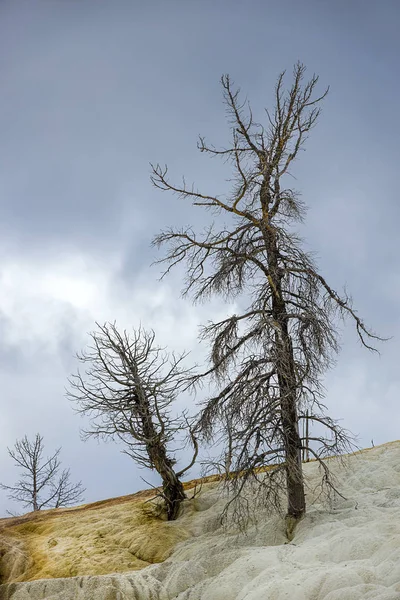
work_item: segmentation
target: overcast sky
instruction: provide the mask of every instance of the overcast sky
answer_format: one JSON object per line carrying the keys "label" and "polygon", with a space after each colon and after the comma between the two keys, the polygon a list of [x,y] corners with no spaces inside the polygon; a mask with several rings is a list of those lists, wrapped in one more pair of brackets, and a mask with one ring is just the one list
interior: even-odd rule
{"label": "overcast sky", "polygon": [[[343,419],[342,424],[358,434],[362,447],[399,439],[400,328],[399,217],[398,182],[400,129],[398,112],[400,87],[398,73],[400,4],[395,0],[297,0],[274,2],[267,0],[178,0],[141,2],[132,0],[0,0],[0,438],[0,481],[12,483],[17,474],[5,450],[18,438],[42,433],[49,452],[62,445],[62,461],[87,488],[86,501],[131,493],[145,486],[140,476],[156,483],[156,478],[138,470],[116,445],[80,441],[81,419],[75,415],[64,393],[67,378],[77,367],[73,354],[82,348],[95,321],[117,320],[120,325],[154,327],[160,342],[178,350],[189,349],[198,360],[202,352],[196,339],[198,324],[231,310],[220,301],[195,307],[179,298],[180,273],[160,284],[157,269],[149,266],[156,255],[149,242],[162,226],[199,223],[204,216],[184,203],[151,187],[149,162],[167,163],[176,180],[183,175],[210,193],[226,191],[226,168],[196,150],[197,135],[202,134],[218,146],[227,143],[229,132],[221,99],[220,76],[226,72],[250,99],[257,120],[263,120],[263,108],[271,106],[273,87],[278,73],[300,60],[320,76],[321,88],[331,85],[321,118],[295,168],[296,185],[310,209],[303,233],[309,248],[318,252],[320,269],[332,286],[340,290],[345,283],[361,316],[377,333],[394,338],[382,347],[380,358],[361,348],[350,325],[343,332],[343,348],[336,368],[326,377],[327,401],[331,416]],[[0,516],[17,507],[0,491]]]}

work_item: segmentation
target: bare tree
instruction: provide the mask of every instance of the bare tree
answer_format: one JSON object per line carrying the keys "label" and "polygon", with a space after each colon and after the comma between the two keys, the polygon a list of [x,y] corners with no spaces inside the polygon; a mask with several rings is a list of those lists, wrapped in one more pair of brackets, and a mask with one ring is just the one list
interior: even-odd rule
{"label": "bare tree", "polygon": [[[255,477],[265,500],[276,506],[283,488],[287,497],[287,518],[297,520],[305,513],[306,507],[301,455],[303,450],[320,462],[324,484],[333,485],[324,456],[346,452],[351,441],[348,433],[326,414],[320,377],[330,365],[339,347],[335,326],[337,318],[349,317],[353,321],[362,344],[372,351],[373,341],[381,339],[369,330],[354,309],[350,296],[336,292],[319,272],[313,256],[303,250],[301,238],[294,232],[294,224],[304,220],[305,207],[297,192],[289,186],[289,171],[320,114],[320,104],[329,90],[316,95],[317,75],[304,83],[305,66],[296,63],[291,87],[285,92],[283,72],[278,78],[275,90],[273,111],[266,111],[266,127],[256,123],[249,105],[241,99],[227,74],[221,80],[232,136],[230,147],[217,149],[200,138],[197,148],[213,157],[218,156],[231,164],[234,173],[232,189],[225,197],[203,194],[185,183],[175,185],[169,181],[167,168],[152,164],[152,182],[160,190],[173,192],[194,206],[208,209],[226,221],[219,219],[201,233],[189,228],[180,230],[168,229],[154,239],[155,246],[167,246],[166,255],[158,262],[166,265],[164,275],[181,262],[187,266],[183,295],[190,294],[196,303],[217,294],[228,300],[239,298],[248,307],[218,323],[211,322],[203,328],[202,337],[210,342],[210,368],[202,375],[213,378],[217,386],[217,393],[207,401],[201,413],[199,429],[206,438],[211,438],[223,419],[231,424],[229,437],[236,445],[232,467],[238,475],[235,484],[238,497],[248,477]],[[317,434],[302,436],[300,423],[305,420],[316,427]],[[275,465],[261,477],[260,472],[270,465]]]}
{"label": "bare tree", "polygon": [[13,449],[8,448],[8,454],[22,471],[21,479],[13,486],[0,484],[1,488],[9,492],[8,497],[22,503],[24,507],[29,507],[36,511],[46,508],[55,508],[72,505],[82,501],[82,497],[85,490],[81,482],[74,484],[70,482],[70,469],[64,469],[60,472],[61,465],[59,457],[61,447],[51,456],[44,459],[43,454],[44,450],[43,437],[37,433],[35,439],[32,443],[25,435],[21,440],[17,440]]}
{"label": "bare tree", "polygon": [[[198,451],[197,442],[185,412],[176,417],[171,414],[172,405],[179,393],[185,390],[187,378],[192,372],[182,366],[187,354],[176,356],[155,345],[155,332],[140,329],[129,335],[126,330],[119,332],[115,324],[106,323],[90,334],[92,344],[87,351],[77,356],[80,362],[87,366],[84,376],[79,373],[70,379],[69,398],[76,403],[78,413],[91,416],[91,428],[83,432],[85,438],[91,437],[121,440],[125,445],[123,452],[131,456],[138,465],[158,472],[162,480],[162,496],[165,501],[168,519],[173,521],[178,516],[180,504],[186,498],[181,478],[194,464]],[[168,445],[178,433],[186,429],[194,451],[190,463],[183,469],[175,471],[176,460],[169,452]]]}

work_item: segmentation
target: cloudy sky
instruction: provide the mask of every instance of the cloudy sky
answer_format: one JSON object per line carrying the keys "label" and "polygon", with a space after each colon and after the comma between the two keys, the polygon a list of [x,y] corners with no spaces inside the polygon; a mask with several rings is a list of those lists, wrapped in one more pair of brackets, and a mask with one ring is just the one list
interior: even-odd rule
{"label": "cloudy sky", "polygon": [[[200,307],[179,299],[180,272],[160,284],[157,269],[149,267],[156,255],[149,242],[162,226],[197,224],[205,217],[181,201],[151,188],[149,162],[167,163],[177,179],[184,175],[209,193],[226,189],[224,167],[196,151],[197,134],[202,134],[217,145],[227,143],[229,132],[221,99],[220,76],[228,72],[251,101],[256,117],[262,121],[264,107],[271,106],[273,86],[278,73],[300,60],[320,76],[321,87],[331,86],[318,124],[295,168],[296,185],[310,209],[303,233],[309,248],[317,251],[321,270],[334,288],[346,285],[360,314],[375,331],[394,338],[382,347],[380,357],[362,350],[350,325],[343,332],[343,348],[337,366],[326,378],[329,411],[359,436],[362,447],[399,438],[400,337],[399,206],[397,185],[399,125],[398,31],[400,6],[396,0],[314,0],[273,2],[268,0],[161,1],[111,0],[0,0],[0,398],[0,480],[10,484],[17,475],[5,448],[24,435],[43,434],[48,451],[62,445],[62,461],[87,488],[86,501],[131,493],[145,486],[139,476],[156,479],[141,471],[113,444],[82,443],[79,432],[82,423],[63,394],[68,375],[76,369],[75,352],[83,347],[95,321],[115,320],[125,326],[142,324],[155,329],[160,342],[178,350],[188,349],[197,360],[202,352],[196,340],[198,324],[229,310],[220,300]],[[18,508],[0,491],[0,515]]]}

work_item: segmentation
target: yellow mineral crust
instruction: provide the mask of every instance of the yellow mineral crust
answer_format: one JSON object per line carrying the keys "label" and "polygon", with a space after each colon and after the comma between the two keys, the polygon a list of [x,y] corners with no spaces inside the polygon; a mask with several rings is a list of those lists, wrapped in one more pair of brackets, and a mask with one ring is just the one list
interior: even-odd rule
{"label": "yellow mineral crust", "polygon": [[70,509],[57,509],[42,511],[8,519],[0,519],[0,583],[7,583],[40,579],[70,577],[80,575],[96,575],[114,572],[122,572],[140,569],[154,563],[162,562],[170,555],[177,543],[188,538],[190,534],[176,523],[167,523],[154,504],[149,502],[154,494],[151,490],[128,496],[107,500]]}

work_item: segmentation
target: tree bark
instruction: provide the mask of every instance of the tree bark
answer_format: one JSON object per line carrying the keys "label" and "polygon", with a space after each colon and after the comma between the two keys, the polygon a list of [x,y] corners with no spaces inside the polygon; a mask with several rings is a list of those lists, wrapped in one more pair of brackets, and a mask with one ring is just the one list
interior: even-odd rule
{"label": "tree bark", "polygon": [[167,515],[168,520],[174,520],[178,517],[181,503],[186,497],[182,482],[180,481],[172,467],[172,461],[166,457],[162,462],[159,468],[159,472],[162,479],[163,494],[166,505]]}
{"label": "tree bark", "polygon": [[184,491],[183,485],[173,468],[174,461],[168,456],[166,446],[162,437],[162,433],[158,433],[154,425],[150,411],[149,404],[145,392],[142,387],[139,377],[137,377],[136,382],[137,401],[140,407],[142,415],[142,428],[146,443],[147,451],[151,464],[161,477],[162,481],[163,496],[166,506],[168,520],[175,520],[178,516],[181,502],[186,498]]}
{"label": "tree bark", "polygon": [[270,282],[272,289],[272,316],[278,327],[275,336],[277,351],[277,374],[280,393],[280,400],[286,464],[286,476],[288,503],[287,515],[299,520],[305,513],[306,509],[301,454],[301,440],[298,430],[297,400],[296,395],[297,390],[292,343],[288,329],[288,321],[286,307],[282,292],[281,276],[278,261],[278,250],[276,230],[268,224],[264,229],[264,238],[267,252]]}
{"label": "tree bark", "polygon": [[173,469],[173,461],[167,455],[165,447],[162,443],[157,443],[157,436],[148,445],[148,453],[155,469],[161,477],[162,483],[163,496],[166,506],[168,520],[175,520],[178,516],[181,503],[186,497],[182,483]]}

